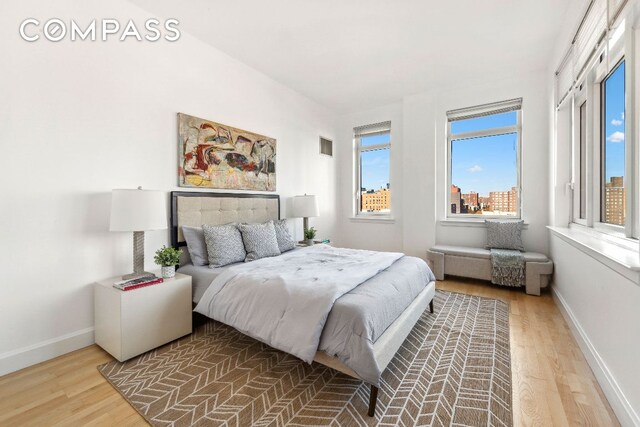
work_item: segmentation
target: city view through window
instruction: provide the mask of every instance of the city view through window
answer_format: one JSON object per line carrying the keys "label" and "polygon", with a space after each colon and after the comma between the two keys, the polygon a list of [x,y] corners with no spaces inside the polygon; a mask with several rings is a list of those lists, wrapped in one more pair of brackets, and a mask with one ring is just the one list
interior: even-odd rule
{"label": "city view through window", "polygon": [[372,213],[390,213],[391,193],[389,182],[390,146],[390,132],[385,133],[360,137],[360,144],[361,149],[360,158],[360,211]]}
{"label": "city view through window", "polygon": [[625,116],[625,97],[624,93],[625,87],[625,65],[624,60],[604,82],[604,104],[603,121],[605,142],[604,140],[603,166],[604,170],[602,194],[605,202],[602,206],[602,221],[608,223],[616,225],[625,225],[626,198],[624,187],[625,152]]}
{"label": "city view through window", "polygon": [[[499,215],[513,216],[518,215],[519,206],[518,181],[518,152],[517,111],[498,114],[451,122],[451,167],[450,214]],[[473,137],[474,131],[490,135]],[[490,134],[495,129],[497,134]]]}

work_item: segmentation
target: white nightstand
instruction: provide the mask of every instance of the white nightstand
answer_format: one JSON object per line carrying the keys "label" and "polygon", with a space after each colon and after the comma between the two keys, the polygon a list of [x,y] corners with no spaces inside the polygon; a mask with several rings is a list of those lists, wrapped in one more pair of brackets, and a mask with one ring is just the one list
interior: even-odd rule
{"label": "white nightstand", "polygon": [[95,342],[121,362],[186,335],[192,333],[192,283],[191,276],[177,273],[174,279],[166,279],[163,283],[128,291],[121,291],[113,287],[113,283],[119,281],[121,277],[111,278],[94,284],[95,326]]}

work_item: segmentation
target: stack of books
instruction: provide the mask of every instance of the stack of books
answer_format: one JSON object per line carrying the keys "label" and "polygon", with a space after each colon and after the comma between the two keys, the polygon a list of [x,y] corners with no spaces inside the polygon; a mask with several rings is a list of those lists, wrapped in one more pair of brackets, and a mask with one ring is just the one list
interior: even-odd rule
{"label": "stack of books", "polygon": [[127,291],[161,283],[163,282],[163,278],[158,277],[152,274],[133,279],[124,280],[114,283],[114,287],[118,289],[123,291]]}

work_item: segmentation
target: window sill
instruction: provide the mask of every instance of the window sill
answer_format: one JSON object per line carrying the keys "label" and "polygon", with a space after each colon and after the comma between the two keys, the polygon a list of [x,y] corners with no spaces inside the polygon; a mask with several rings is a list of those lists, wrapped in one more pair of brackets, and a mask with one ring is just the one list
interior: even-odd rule
{"label": "window sill", "polygon": [[[468,219],[464,218],[448,218],[439,220],[438,223],[443,226],[468,227],[486,228],[485,219],[497,219],[495,218]],[[523,229],[528,229],[529,224],[524,222]]]}
{"label": "window sill", "polygon": [[589,227],[583,224],[571,223],[568,229],[581,232],[598,239],[634,252],[639,252],[640,247],[638,239],[631,238],[627,238],[624,233],[619,231],[619,227],[603,224],[607,227],[602,227],[603,223],[598,223],[594,224],[594,227]]}
{"label": "window sill", "polygon": [[[638,246],[638,242],[631,239],[622,239],[615,237],[593,230],[582,230],[581,227],[563,227],[547,226],[551,233],[571,245],[632,281],[640,285],[640,255]],[[635,247],[630,246],[635,241]],[[618,238],[619,242],[615,241]]]}
{"label": "window sill", "polygon": [[588,232],[595,232],[602,236],[613,240],[613,244],[614,243],[622,244],[624,246],[626,241],[632,240],[625,237],[624,227],[601,222],[594,222],[592,229],[585,224],[571,224],[569,228],[576,227],[580,230],[584,230]]}
{"label": "window sill", "polygon": [[381,215],[379,216],[372,215],[370,216],[355,216],[348,218],[354,222],[360,222],[381,223],[395,223],[395,218],[388,216]]}

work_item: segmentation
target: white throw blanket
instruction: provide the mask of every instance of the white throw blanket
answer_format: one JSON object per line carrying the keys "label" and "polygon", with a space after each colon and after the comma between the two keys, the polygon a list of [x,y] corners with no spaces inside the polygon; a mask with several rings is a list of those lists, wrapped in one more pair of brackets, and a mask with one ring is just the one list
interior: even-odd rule
{"label": "white throw blanket", "polygon": [[266,258],[232,267],[216,278],[206,291],[196,307],[195,311],[231,326],[248,335],[273,347],[294,355],[309,363],[313,361],[326,320],[335,300],[388,267],[404,254],[336,248],[326,245],[314,245],[304,250],[292,251],[276,257]]}

